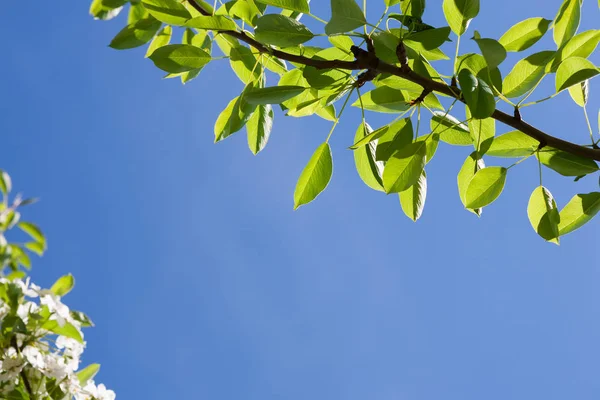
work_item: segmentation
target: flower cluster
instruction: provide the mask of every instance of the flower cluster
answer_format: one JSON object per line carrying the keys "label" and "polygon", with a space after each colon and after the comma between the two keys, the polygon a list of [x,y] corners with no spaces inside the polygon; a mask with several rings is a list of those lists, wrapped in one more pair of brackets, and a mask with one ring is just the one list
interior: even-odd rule
{"label": "flower cluster", "polygon": [[0,278],[0,398],[15,399],[61,400],[66,399],[87,400],[115,400],[114,392],[106,389],[103,384],[96,385],[92,379],[100,367],[96,363],[80,369],[80,358],[85,347],[81,328],[93,325],[88,317],[80,312],[72,311],[61,301],[61,297],[70,291],[75,283],[71,275],[63,276],[48,291],[22,279],[22,274],[10,274],[5,278]]}

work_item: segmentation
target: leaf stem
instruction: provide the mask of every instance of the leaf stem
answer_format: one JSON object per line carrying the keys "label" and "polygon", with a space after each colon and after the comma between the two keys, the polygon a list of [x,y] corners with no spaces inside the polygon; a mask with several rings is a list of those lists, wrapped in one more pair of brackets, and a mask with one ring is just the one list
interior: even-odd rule
{"label": "leaf stem", "polygon": [[[541,83],[546,75],[545,73],[542,77],[528,93],[518,102],[516,106],[518,107],[532,94]],[[527,104],[522,107],[524,107],[530,104]]]}
{"label": "leaf stem", "polygon": [[309,13],[305,14],[320,22],[324,24],[327,24],[327,21],[326,21],[311,13]]}
{"label": "leaf stem", "polygon": [[354,88],[352,88],[347,95],[342,107],[329,133],[325,142],[328,143],[343,113],[354,90]]}
{"label": "leaf stem", "polygon": [[457,76],[458,72],[457,69],[457,65],[459,50],[461,36],[458,36],[457,41],[455,54],[454,63],[454,76]]}
{"label": "leaf stem", "polygon": [[586,107],[584,104],[583,109],[584,113],[590,136],[590,137],[592,144],[595,144],[595,141],[593,136],[593,132],[587,111]]}

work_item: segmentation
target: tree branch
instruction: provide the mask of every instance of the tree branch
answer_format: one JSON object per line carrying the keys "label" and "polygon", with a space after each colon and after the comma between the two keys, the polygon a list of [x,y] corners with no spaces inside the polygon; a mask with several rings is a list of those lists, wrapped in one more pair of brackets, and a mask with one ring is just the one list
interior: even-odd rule
{"label": "tree branch", "polygon": [[[444,83],[424,77],[407,68],[398,67],[380,60],[377,63],[377,67],[373,68],[373,61],[366,58],[358,58],[354,61],[330,60],[315,59],[299,55],[290,54],[264,45],[254,39],[244,32],[228,31],[217,31],[218,33],[229,35],[242,41],[253,47],[260,52],[272,55],[283,60],[314,67],[318,69],[373,70],[379,73],[385,73],[400,77],[422,86],[424,90],[444,94],[465,103],[460,92]],[[600,149],[582,146],[550,135],[530,125],[521,119],[496,109],[491,117],[531,137],[539,142],[541,147],[548,146],[564,151],[577,156],[600,161]],[[212,15],[205,10],[194,0],[188,0],[189,4],[201,14],[207,16]]]}

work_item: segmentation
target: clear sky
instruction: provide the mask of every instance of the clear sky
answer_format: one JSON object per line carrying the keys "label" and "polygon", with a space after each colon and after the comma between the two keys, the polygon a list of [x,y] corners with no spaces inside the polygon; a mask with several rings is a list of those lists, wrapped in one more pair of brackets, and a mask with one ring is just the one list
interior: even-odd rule
{"label": "clear sky", "polygon": [[[325,138],[331,124],[316,118],[294,119],[277,114],[270,144],[258,157],[251,156],[242,133],[214,146],[212,128],[217,115],[242,88],[225,61],[212,62],[196,80],[183,87],[177,80],[161,80],[162,73],[143,57],[145,50],[119,52],[106,46],[125,23],[125,14],[110,22],[95,21],[87,15],[89,3],[82,1],[37,2],[29,8],[15,1],[4,7],[4,54],[0,69],[0,129],[4,138],[1,167],[11,174],[17,190],[43,199],[24,214],[43,227],[49,239],[48,255],[34,264],[33,278],[47,286],[64,273],[73,272],[78,284],[65,302],[90,314],[98,327],[85,332],[88,345],[84,363],[99,362],[104,366],[97,380],[116,390],[118,399],[275,399],[414,400],[597,399],[600,394],[600,226],[597,220],[563,239],[561,247],[546,243],[533,232],[526,215],[527,200],[538,182],[536,160],[526,161],[510,173],[504,194],[478,218],[463,209],[457,194],[456,175],[469,150],[442,145],[428,168],[429,190],[423,219],[415,224],[403,215],[396,197],[373,192],[358,179],[349,147],[361,117],[352,109],[333,135],[334,177],[326,192],[311,204],[292,212],[295,181],[314,150]],[[468,31],[497,38],[515,22],[537,15],[552,19],[562,1],[482,1],[481,13]],[[553,101],[524,111],[525,119],[558,136],[585,143],[588,135],[581,109],[565,93]],[[563,207],[573,194],[598,190],[597,176],[576,183],[547,170],[544,181]],[[585,2],[582,29],[598,28],[599,11],[594,1]],[[438,1],[430,1],[424,21],[437,26],[445,25]],[[589,109],[594,125],[600,102],[597,82],[592,82]],[[312,0],[314,13],[328,19],[328,1]],[[368,122],[377,128],[389,117],[368,114]],[[381,1],[369,1],[372,20],[378,17]],[[555,49],[550,35],[533,49]],[[540,97],[554,87],[552,76],[542,86]],[[506,160],[489,158],[488,165],[506,165]],[[503,70],[505,74],[518,58],[510,56]],[[475,49],[467,39],[463,50]]]}

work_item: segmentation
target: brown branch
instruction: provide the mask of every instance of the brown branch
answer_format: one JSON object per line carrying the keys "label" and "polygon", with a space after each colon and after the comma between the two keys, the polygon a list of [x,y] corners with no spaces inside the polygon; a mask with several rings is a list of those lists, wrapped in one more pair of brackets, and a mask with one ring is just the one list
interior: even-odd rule
{"label": "brown branch", "polygon": [[[216,32],[234,37],[253,47],[261,53],[267,53],[283,60],[314,67],[318,69],[374,70],[380,73],[385,73],[400,77],[422,86],[424,90],[431,92],[437,92],[457,99],[465,103],[459,91],[443,82],[433,80],[419,75],[408,68],[398,67],[379,60],[375,69],[371,57],[361,57],[353,61],[315,59],[299,55],[290,54],[283,51],[268,47],[257,41],[244,32],[232,31],[218,31]],[[550,135],[530,125],[516,116],[512,116],[496,109],[491,117],[535,139],[543,146],[548,146],[582,157],[600,161],[600,149],[582,146]],[[193,0],[188,0],[189,4],[204,16],[212,15]]]}

